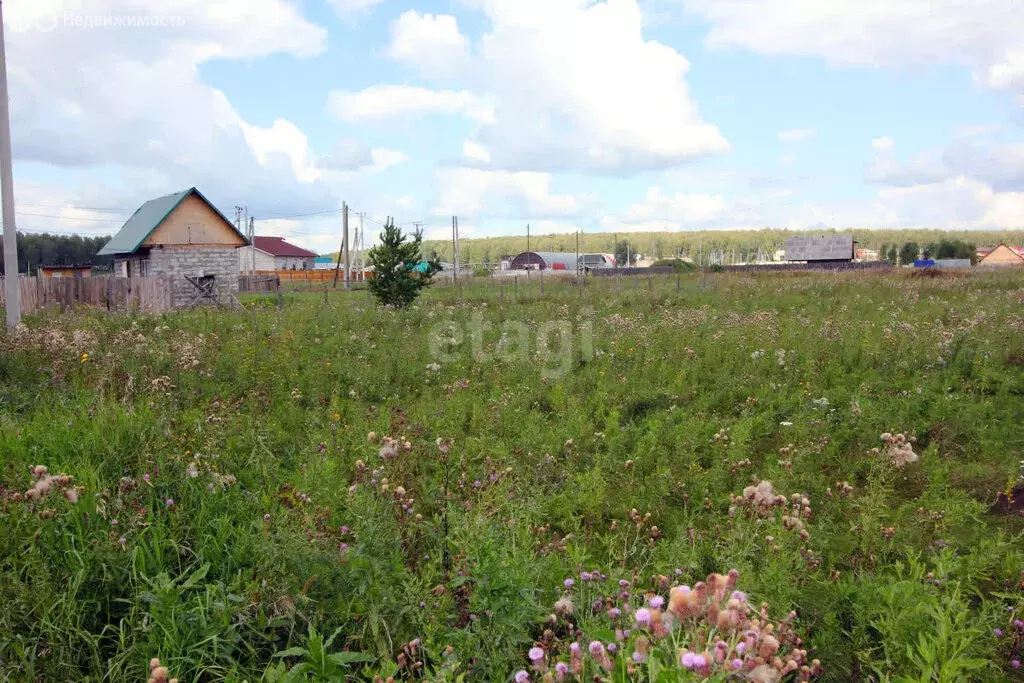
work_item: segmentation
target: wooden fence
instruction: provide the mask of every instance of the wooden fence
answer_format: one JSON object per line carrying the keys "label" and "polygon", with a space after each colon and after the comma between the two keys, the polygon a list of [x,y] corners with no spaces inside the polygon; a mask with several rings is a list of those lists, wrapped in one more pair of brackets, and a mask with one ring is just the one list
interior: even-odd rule
{"label": "wooden fence", "polygon": [[[62,312],[78,305],[85,305],[113,311],[137,310],[149,313],[162,313],[172,309],[173,295],[172,278],[164,277],[122,278],[116,277],[60,278],[20,277],[21,310],[25,314],[49,308],[59,308]],[[0,306],[3,302],[3,292],[0,286]]]}
{"label": "wooden fence", "polygon": [[[255,271],[254,276],[277,276],[281,282],[307,282],[314,283],[333,282],[335,278],[335,267],[328,270],[285,270],[263,271]],[[353,268],[351,274],[352,281],[360,280],[364,277],[362,273]],[[343,268],[337,274],[339,282],[344,280],[344,271]],[[247,277],[244,272],[241,277]]]}
{"label": "wooden fence", "polygon": [[281,280],[277,275],[271,274],[258,274],[250,276],[240,276],[238,289],[239,293],[271,293],[275,292],[279,289]]}

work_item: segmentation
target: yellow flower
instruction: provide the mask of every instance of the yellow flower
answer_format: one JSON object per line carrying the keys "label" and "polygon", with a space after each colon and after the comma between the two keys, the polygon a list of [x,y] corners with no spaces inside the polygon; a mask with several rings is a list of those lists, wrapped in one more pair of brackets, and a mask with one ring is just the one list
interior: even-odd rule
{"label": "yellow flower", "polygon": [[87,353],[83,353],[81,357],[81,361],[82,363],[86,363],[89,359],[89,354]]}

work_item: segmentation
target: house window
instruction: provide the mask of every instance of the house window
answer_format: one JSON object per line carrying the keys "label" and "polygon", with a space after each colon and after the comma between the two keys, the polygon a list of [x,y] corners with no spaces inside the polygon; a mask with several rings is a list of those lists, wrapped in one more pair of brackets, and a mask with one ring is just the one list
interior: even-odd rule
{"label": "house window", "polygon": [[149,259],[143,259],[138,262],[139,268],[139,273],[141,277],[149,277]]}

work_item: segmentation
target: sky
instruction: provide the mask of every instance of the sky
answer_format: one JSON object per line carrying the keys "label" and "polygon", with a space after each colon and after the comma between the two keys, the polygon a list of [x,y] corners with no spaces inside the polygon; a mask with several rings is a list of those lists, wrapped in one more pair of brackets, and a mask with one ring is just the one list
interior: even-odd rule
{"label": "sky", "polygon": [[783,228],[809,230],[832,228],[1024,229],[1024,0],[145,0],[8,0],[3,4],[19,231],[112,235],[144,200],[195,186],[231,219],[239,205],[255,218],[256,234],[279,235],[323,253],[338,248],[343,201],[371,241],[388,215],[407,228],[422,224],[427,237],[446,237],[457,214],[463,238],[532,233]]}

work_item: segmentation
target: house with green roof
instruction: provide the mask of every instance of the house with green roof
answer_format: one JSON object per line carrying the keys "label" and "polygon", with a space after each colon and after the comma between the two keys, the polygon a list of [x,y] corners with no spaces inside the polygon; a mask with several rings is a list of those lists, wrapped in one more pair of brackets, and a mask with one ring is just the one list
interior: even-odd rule
{"label": "house with green roof", "polygon": [[174,305],[184,305],[194,300],[196,290],[192,282],[199,278],[208,283],[213,281],[220,298],[227,299],[230,292],[237,290],[239,271],[237,248],[249,245],[246,237],[194,187],[187,190],[147,201],[128,220],[117,234],[100,250],[99,255],[114,256],[115,275],[126,277],[166,276],[172,279]]}

